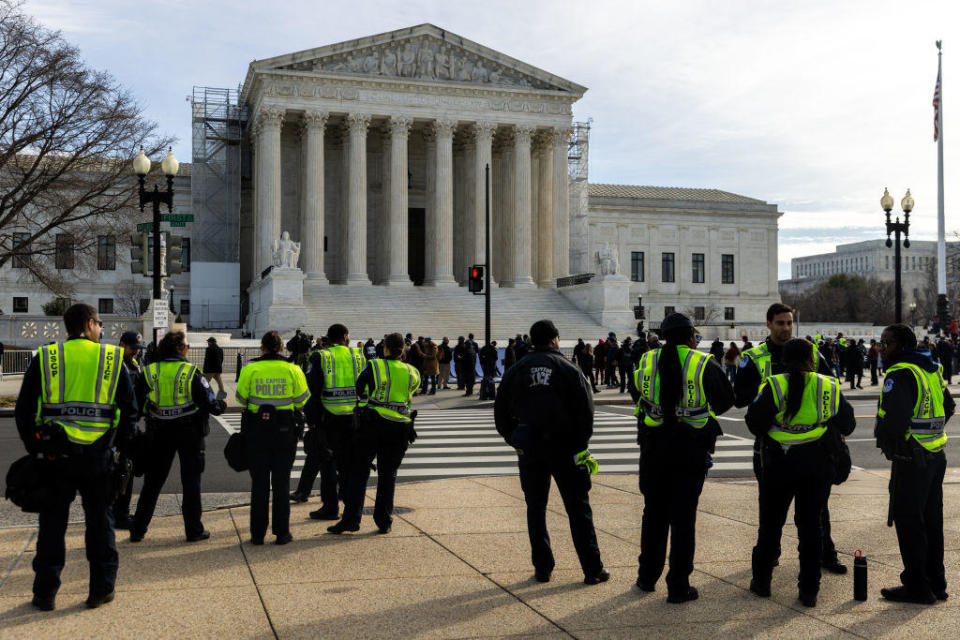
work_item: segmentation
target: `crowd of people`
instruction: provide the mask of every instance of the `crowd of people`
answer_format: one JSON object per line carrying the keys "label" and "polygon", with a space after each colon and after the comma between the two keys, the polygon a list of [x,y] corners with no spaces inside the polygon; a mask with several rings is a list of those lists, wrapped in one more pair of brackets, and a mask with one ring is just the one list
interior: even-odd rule
{"label": "crowd of people", "polygon": [[[757,345],[715,342],[701,351],[700,336],[690,319],[676,312],[663,320],[659,336],[578,342],[570,360],[561,353],[558,328],[546,319],[508,341],[502,359],[494,342],[479,348],[472,334],[451,343],[392,332],[381,340],[352,343],[348,327],[335,323],[318,339],[298,331],[288,342],[273,330],[260,339],[261,355],[240,369],[235,396],[242,413],[240,432],[232,435],[224,452],[230,465],[251,475],[250,544],[263,545],[269,525],[278,545],[290,544],[290,503],[307,501],[319,475],[321,507],[308,514],[314,520],[336,520],[326,531],[336,535],[359,530],[369,473],[375,462],[378,476],[373,518],[379,534],[391,532],[396,478],[407,448],[417,440],[412,396],[449,387],[451,365],[465,396],[472,396],[478,361],[484,385],[504,370],[494,403],[495,429],[517,453],[535,580],[550,581],[554,563],[545,517],[551,479],[558,483],[586,584],[605,582],[611,575],[602,562],[589,503],[590,477],[600,466],[588,448],[593,430],[593,396],[601,386],[631,393],[638,424],[639,484],[644,500],[636,587],[653,592],[667,563],[667,601],[679,604],[700,597],[688,579],[693,570],[697,504],[721,430],[717,417],[733,407],[747,407],[745,422],[754,439],[754,471],[759,484],[757,541],[753,550],[750,592],[769,598],[787,512],[793,503],[800,544],[799,601],[815,607],[823,571],[846,574],[832,537],[828,504],[831,486],[845,481],[853,464],[843,439],[855,429],[854,415],[841,390],[841,378],[859,388],[865,367],[885,376],[874,429],[878,447],[892,463],[890,521],[895,526],[904,566],[900,586],[880,590],[888,600],[929,604],[948,598],[943,556],[942,484],[945,471],[946,422],[955,410],[947,385],[957,350],[948,340],[918,342],[911,328],[893,324],[867,347],[862,339],[793,337],[793,309],[777,302],[765,314],[769,335]],[[119,562],[114,527],[128,527],[131,544],[143,540],[174,457],[179,457],[183,492],[182,511],[186,542],[200,542],[211,535],[203,526],[200,489],[210,417],[227,410],[222,382],[223,351],[211,337],[201,369],[189,363],[185,333],[168,332],[141,362],[142,338],[128,331],[116,347],[100,343],[102,324],[94,307],[78,303],[63,315],[68,339],[40,347],[25,373],[15,411],[17,429],[29,453],[11,468],[8,492],[20,506],[39,512],[33,606],[52,611],[65,559],[65,534],[70,502],[80,493],[85,514],[91,609],[112,601]],[[307,455],[298,487],[290,492],[290,474],[300,439]],[[129,515],[131,474],[145,475],[135,514]],[[205,373],[221,387],[215,395]]]}

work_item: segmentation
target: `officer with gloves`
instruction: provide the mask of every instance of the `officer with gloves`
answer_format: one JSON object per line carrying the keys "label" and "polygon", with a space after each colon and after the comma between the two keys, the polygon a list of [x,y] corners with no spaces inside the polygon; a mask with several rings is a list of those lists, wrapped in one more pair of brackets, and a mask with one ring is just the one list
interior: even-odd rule
{"label": "officer with gloves", "polygon": [[184,331],[166,333],[157,346],[155,361],[146,366],[136,382],[137,394],[146,417],[147,460],[144,482],[130,530],[130,541],[135,543],[143,540],[153,514],[159,494],[168,475],[175,455],[179,457],[182,492],[182,511],[187,542],[195,542],[211,537],[201,523],[201,477],[205,464],[205,436],[209,434],[208,415],[221,415],[227,409],[224,401],[215,397],[208,382],[198,368],[187,361],[189,349]]}
{"label": "officer with gloves", "polygon": [[652,592],[664,568],[668,531],[670,535],[670,568],[666,578],[669,603],[680,603],[697,599],[698,591],[688,583],[693,569],[696,515],[698,503],[717,437],[723,433],[715,417],[733,406],[733,391],[726,376],[712,355],[696,351],[697,339],[695,328],[689,318],[678,312],[667,316],[660,326],[667,344],[643,354],[630,387],[631,396],[638,402],[635,414],[638,419],[638,442],[640,446],[639,487],[645,499],[642,522],[637,586],[643,591]]}
{"label": "officer with gloves", "polygon": [[881,356],[886,368],[886,376],[879,404],[875,432],[878,446],[892,463],[890,485],[890,507],[888,521],[894,523],[904,568],[900,586],[881,589],[881,595],[891,601],[930,604],[948,599],[944,566],[943,489],[946,461],[944,450],[947,442],[945,423],[954,414],[955,404],[946,386],[940,365],[933,362],[927,354],[917,351],[916,335],[907,325],[898,324],[886,327],[881,336]]}
{"label": "officer with gloves", "polygon": [[535,579],[540,582],[548,582],[555,564],[545,520],[551,477],[556,481],[569,519],[573,541],[584,575],[585,585],[608,581],[610,574],[601,561],[589,500],[590,475],[597,472],[597,464],[588,451],[589,440],[593,431],[593,403],[591,390],[581,371],[567,360],[559,351],[559,332],[551,320],[539,320],[530,328],[533,350],[506,371],[496,396],[494,413],[497,430],[507,443],[517,450],[520,479],[527,506],[527,521]]}
{"label": "officer with gloves", "polygon": [[357,395],[361,398],[358,410],[358,429],[349,471],[343,519],[327,529],[331,533],[338,534],[359,529],[367,483],[374,457],[377,461],[378,478],[373,518],[381,535],[391,531],[393,504],[397,473],[409,443],[414,442],[413,420],[417,412],[411,412],[412,399],[421,383],[421,376],[416,369],[400,360],[404,347],[403,337],[399,332],[386,336],[383,359],[371,359],[356,382]]}
{"label": "officer with gloves", "polygon": [[36,555],[34,559],[33,606],[45,611],[53,610],[65,559],[65,538],[70,504],[78,491],[81,497],[86,527],[86,555],[90,568],[89,594],[85,605],[93,609],[113,600],[118,567],[111,501],[113,461],[113,446],[126,446],[134,431],[138,413],[133,385],[122,365],[122,354],[119,347],[100,343],[102,324],[94,307],[84,304],[76,304],[68,308],[63,317],[68,337],[66,341],[40,347],[25,373],[14,412],[18,431],[30,454],[43,456],[43,471],[56,486],[60,498],[40,510]]}

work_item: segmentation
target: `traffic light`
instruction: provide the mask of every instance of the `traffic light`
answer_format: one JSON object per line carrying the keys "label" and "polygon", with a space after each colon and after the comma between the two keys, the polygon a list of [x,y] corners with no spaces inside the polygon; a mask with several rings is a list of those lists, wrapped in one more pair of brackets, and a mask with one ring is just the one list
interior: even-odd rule
{"label": "traffic light", "polygon": [[165,271],[166,275],[171,275],[180,274],[182,271],[183,237],[166,232],[166,267]]}
{"label": "traffic light", "polygon": [[470,268],[469,275],[468,290],[473,293],[482,293],[484,288],[484,265],[474,265]]}
{"label": "traffic light", "polygon": [[147,262],[149,242],[149,233],[138,233],[130,235],[131,247],[130,251],[131,257],[131,263],[130,265],[132,274],[140,274],[146,276],[149,274],[149,266]]}

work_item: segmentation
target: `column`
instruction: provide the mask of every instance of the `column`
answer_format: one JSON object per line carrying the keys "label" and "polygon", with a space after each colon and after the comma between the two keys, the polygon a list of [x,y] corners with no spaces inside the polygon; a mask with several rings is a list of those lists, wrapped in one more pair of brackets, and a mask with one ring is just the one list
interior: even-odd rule
{"label": "column", "polygon": [[570,234],[568,174],[568,163],[567,159],[570,134],[570,129],[565,127],[557,127],[552,130],[553,154],[553,191],[554,221],[553,268],[555,277],[564,277],[570,275],[569,260]]}
{"label": "column", "polygon": [[366,153],[367,132],[371,118],[369,114],[349,114],[346,119],[349,130],[349,179],[345,243],[347,272],[346,273],[346,284],[370,284],[370,279],[367,273],[366,237],[367,233],[367,160]]}
{"label": "column", "polygon": [[324,111],[307,111],[304,116],[301,131],[301,144],[303,152],[303,172],[300,190],[302,198],[300,238],[302,245],[300,265],[309,280],[325,280],[323,243],[324,233],[324,133],[329,114]]}
{"label": "column", "polygon": [[455,121],[443,119],[433,121],[435,143],[435,192],[433,204],[434,214],[433,224],[426,229],[428,251],[433,251],[432,269],[427,272],[425,283],[435,286],[457,285],[453,275],[453,182],[452,137]]}
{"label": "column", "polygon": [[512,286],[518,288],[531,288],[536,286],[532,276],[532,251],[531,168],[531,135],[534,127],[528,125],[514,125],[514,172],[513,206],[514,238],[514,274]]}
{"label": "column", "polygon": [[551,288],[556,286],[555,274],[554,255],[555,194],[553,186],[554,174],[554,151],[553,136],[548,133],[541,136],[537,185],[539,192],[537,200],[538,205],[537,226],[537,262],[538,286],[544,288]]}
{"label": "column", "polygon": [[408,192],[408,147],[409,131],[412,124],[412,118],[401,116],[393,116],[389,122],[391,141],[390,174],[390,195],[388,213],[389,237],[387,247],[389,266],[388,284],[394,286],[408,286],[412,285],[409,275],[408,250],[408,215],[409,211]]}
{"label": "column", "polygon": [[493,226],[494,180],[492,153],[492,146],[493,136],[496,129],[496,124],[488,121],[482,121],[474,124],[473,128],[474,142],[473,165],[472,169],[473,177],[471,184],[474,188],[472,198],[475,215],[473,219],[473,245],[474,249],[473,264],[484,264],[486,260],[486,237],[485,214],[486,199],[485,186],[485,168],[490,165],[490,198],[491,214],[490,237],[491,246],[490,257],[490,264],[486,264],[491,276],[491,285],[494,284],[493,274],[494,224]]}
{"label": "column", "polygon": [[281,231],[281,162],[280,133],[284,112],[283,108],[273,107],[263,107],[258,115],[258,143],[257,200],[258,256],[255,277],[268,267],[273,264],[273,242],[279,239]]}

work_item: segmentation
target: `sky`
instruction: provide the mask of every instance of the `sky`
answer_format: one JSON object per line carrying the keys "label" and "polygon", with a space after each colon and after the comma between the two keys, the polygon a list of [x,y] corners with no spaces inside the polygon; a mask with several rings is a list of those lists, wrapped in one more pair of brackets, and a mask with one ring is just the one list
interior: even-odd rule
{"label": "sky", "polygon": [[879,201],[886,186],[898,202],[909,187],[917,204],[911,217],[912,237],[935,240],[937,228],[937,146],[933,139],[933,95],[937,71],[936,39],[944,42],[943,104],[946,231],[949,240],[960,228],[960,162],[960,132],[960,88],[960,3],[953,0],[794,0],[790,2],[751,0],[514,1],[388,0],[248,2],[244,0],[27,0],[24,10],[77,45],[90,66],[109,71],[131,91],[162,130],[179,138],[174,153],[183,161],[191,156],[189,95],[193,86],[237,87],[252,61],[428,22],[589,88],[574,108],[575,121],[591,119],[590,182],[724,189],[777,204],[780,211],[779,275],[788,278],[790,258],[830,251],[838,244],[885,237]]}

